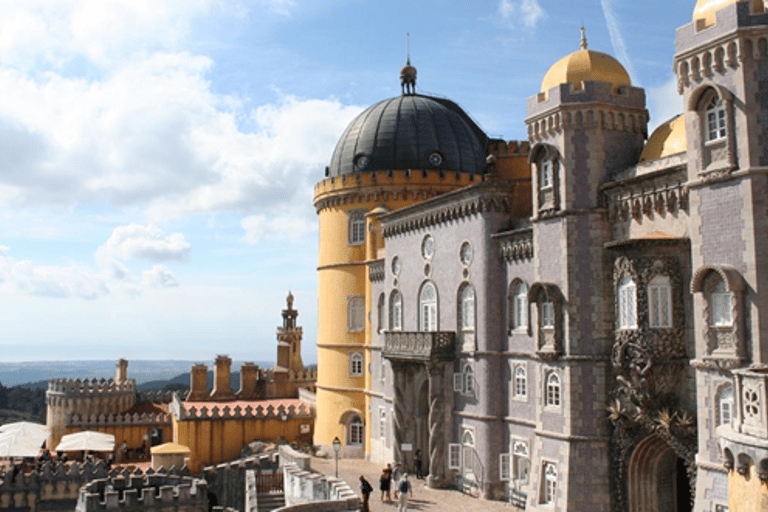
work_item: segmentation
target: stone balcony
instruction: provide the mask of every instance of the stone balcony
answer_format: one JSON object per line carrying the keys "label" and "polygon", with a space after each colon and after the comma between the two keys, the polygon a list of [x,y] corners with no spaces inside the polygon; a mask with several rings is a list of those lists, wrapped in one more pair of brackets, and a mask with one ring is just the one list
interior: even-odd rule
{"label": "stone balcony", "polygon": [[753,464],[756,468],[759,479],[764,483],[768,481],[768,368],[753,368],[733,371],[734,401],[734,413],[731,423],[716,427],[725,467],[730,470],[735,468],[741,475],[746,475]]}
{"label": "stone balcony", "polygon": [[394,331],[385,331],[385,342],[383,354],[386,359],[397,361],[426,362],[431,361],[449,361],[454,359],[456,350],[455,343],[455,332],[451,331],[416,332]]}

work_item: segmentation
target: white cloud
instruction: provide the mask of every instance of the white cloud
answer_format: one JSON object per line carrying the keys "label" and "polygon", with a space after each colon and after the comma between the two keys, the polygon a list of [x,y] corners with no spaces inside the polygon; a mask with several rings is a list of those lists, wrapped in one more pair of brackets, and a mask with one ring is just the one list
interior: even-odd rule
{"label": "white cloud", "polygon": [[283,213],[275,215],[269,214],[265,214],[251,215],[241,220],[241,226],[246,232],[243,239],[246,243],[254,245],[267,239],[284,239],[297,240],[310,233],[316,231],[317,227],[316,219],[291,215]]}
{"label": "white cloud", "polygon": [[142,285],[145,287],[161,288],[168,287],[175,287],[179,284],[171,270],[167,267],[163,265],[154,265],[151,269],[143,271]]}
{"label": "white cloud", "polygon": [[665,83],[657,87],[647,87],[646,92],[648,109],[651,117],[649,124],[649,135],[658,126],[684,111],[683,98],[677,91],[677,79],[675,75],[671,75]]}
{"label": "white cloud", "polygon": [[626,68],[634,85],[639,86],[636,75],[619,26],[617,17],[613,8],[613,0],[601,0],[601,4],[613,48],[618,58]]}
{"label": "white cloud", "polygon": [[174,233],[168,236],[158,227],[153,225],[145,226],[134,224],[117,227],[106,242],[97,250],[98,259],[110,259],[127,260],[142,259],[154,262],[165,262],[169,261],[184,262],[189,260],[190,244],[186,242],[184,235],[180,233]]}
{"label": "white cloud", "polygon": [[533,29],[538,24],[539,20],[546,16],[546,13],[537,0],[521,0],[518,2],[511,0],[501,0],[498,7],[498,13],[501,19],[508,27],[513,28],[521,25],[527,28]]}

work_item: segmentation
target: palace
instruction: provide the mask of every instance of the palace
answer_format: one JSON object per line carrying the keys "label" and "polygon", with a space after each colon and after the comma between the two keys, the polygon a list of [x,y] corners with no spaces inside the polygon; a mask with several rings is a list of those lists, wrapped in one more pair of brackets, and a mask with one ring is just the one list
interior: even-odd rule
{"label": "palace", "polygon": [[528,141],[508,142],[489,138],[454,101],[416,92],[416,69],[409,62],[401,71],[402,94],[373,105],[353,120],[341,137],[314,197],[320,228],[316,444],[328,447],[339,438],[343,456],[402,462],[411,468],[418,453],[430,486],[458,486],[532,511],[765,511],[768,498],[768,14],[762,0],[698,0],[690,23],[677,29],[673,65],[686,110],[648,135],[645,95],[615,58],[589,48],[583,31],[580,48],[553,64],[529,99],[526,120]]}

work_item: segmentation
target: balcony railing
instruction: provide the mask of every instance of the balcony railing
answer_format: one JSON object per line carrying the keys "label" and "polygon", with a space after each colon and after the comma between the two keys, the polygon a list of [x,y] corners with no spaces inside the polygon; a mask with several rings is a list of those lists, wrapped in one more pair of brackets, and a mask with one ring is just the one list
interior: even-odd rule
{"label": "balcony railing", "polygon": [[747,370],[738,370],[734,371],[736,407],[736,413],[733,423],[733,429],[737,432],[765,439],[768,438],[768,413],[767,409],[768,397],[768,369],[751,369]]}
{"label": "balcony railing", "polygon": [[416,332],[386,331],[385,336],[384,357],[395,360],[425,361],[432,360],[452,360],[455,356],[455,333],[450,331]]}

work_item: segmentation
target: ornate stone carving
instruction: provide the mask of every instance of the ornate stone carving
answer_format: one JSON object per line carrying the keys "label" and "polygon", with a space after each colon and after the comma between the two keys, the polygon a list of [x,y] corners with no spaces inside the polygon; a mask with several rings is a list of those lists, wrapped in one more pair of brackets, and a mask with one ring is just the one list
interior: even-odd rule
{"label": "ornate stone carving", "polygon": [[369,280],[372,282],[380,282],[384,280],[385,276],[385,261],[382,259],[378,260],[368,263],[369,273]]}
{"label": "ornate stone carving", "polygon": [[410,332],[388,331],[385,335],[384,357],[393,360],[416,361],[426,361],[431,359],[440,360],[452,360],[455,355],[455,333],[451,331],[417,332]]}
{"label": "ornate stone carving", "polygon": [[501,241],[499,251],[501,259],[506,262],[513,261],[531,260],[534,254],[532,230],[527,230],[524,232],[515,234]]}

